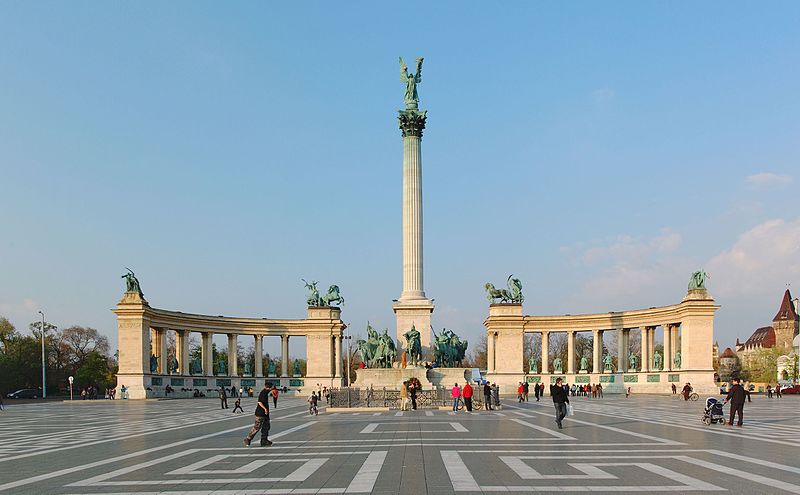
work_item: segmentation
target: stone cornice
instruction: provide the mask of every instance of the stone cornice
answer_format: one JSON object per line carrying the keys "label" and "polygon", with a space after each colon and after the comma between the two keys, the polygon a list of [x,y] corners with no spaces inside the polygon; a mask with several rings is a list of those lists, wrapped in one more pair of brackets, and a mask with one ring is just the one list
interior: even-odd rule
{"label": "stone cornice", "polygon": [[323,308],[311,308],[317,313],[308,319],[282,319],[230,317],[193,314],[152,308],[148,306],[140,305],[120,304],[113,311],[119,318],[132,317],[140,317],[147,321],[151,327],[190,331],[255,335],[303,335],[324,333],[340,336],[346,326],[340,318],[340,308],[324,308],[330,312],[330,317],[326,318],[319,314]]}
{"label": "stone cornice", "polygon": [[534,315],[525,316],[517,315],[491,315],[485,320],[484,325],[492,330],[517,329],[521,326],[527,334],[544,331],[553,332],[586,331],[599,330],[612,330],[622,328],[636,328],[661,326],[671,324],[678,324],[685,319],[699,317],[712,317],[719,306],[715,305],[713,299],[709,297],[702,299],[685,299],[680,304],[639,310],[593,314],[540,316]]}

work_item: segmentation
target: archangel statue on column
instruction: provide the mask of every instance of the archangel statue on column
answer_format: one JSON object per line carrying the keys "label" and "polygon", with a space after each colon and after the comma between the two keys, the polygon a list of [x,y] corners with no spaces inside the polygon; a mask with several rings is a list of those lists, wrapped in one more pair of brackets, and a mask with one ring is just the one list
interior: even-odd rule
{"label": "archangel statue on column", "polygon": [[408,68],[402,57],[400,57],[401,81],[406,84],[406,89],[404,97],[404,100],[407,110],[417,110],[419,99],[416,87],[421,81],[421,69],[424,58],[420,57],[416,59],[416,74],[408,72]]}

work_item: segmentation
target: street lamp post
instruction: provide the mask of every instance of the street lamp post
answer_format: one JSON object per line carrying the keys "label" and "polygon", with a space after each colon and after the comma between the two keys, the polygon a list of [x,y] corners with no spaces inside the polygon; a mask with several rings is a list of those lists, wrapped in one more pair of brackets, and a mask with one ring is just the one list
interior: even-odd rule
{"label": "street lamp post", "polygon": [[45,331],[45,316],[42,310],[38,311],[41,315],[42,319],[41,330],[41,349],[42,371],[42,387],[43,385],[42,395],[43,399],[46,399],[46,372],[45,349],[45,341],[44,337]]}
{"label": "street lamp post", "polygon": [[351,376],[350,375],[351,371],[350,360],[351,351],[350,346],[350,341],[353,337],[348,335],[349,336],[343,336],[343,339],[347,340],[347,360],[346,358],[347,366],[347,386],[350,387],[351,382],[350,380]]}

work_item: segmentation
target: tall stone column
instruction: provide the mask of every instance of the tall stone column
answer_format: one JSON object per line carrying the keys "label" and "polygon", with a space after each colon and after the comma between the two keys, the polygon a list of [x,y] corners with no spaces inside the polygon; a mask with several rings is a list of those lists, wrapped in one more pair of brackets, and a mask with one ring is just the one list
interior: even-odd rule
{"label": "tall stone column", "polygon": [[178,330],[176,334],[176,350],[178,365],[178,370],[181,375],[190,375],[189,364],[190,359],[189,354],[189,346],[190,332],[187,330]]}
{"label": "tall stone column", "polygon": [[255,335],[254,337],[255,341],[254,346],[254,370],[253,377],[264,377],[263,368],[263,335]]}
{"label": "tall stone column", "polygon": [[574,350],[575,346],[575,331],[568,331],[568,354],[567,373],[574,374],[575,372],[574,366],[575,360]]}
{"label": "tall stone column", "polygon": [[213,337],[213,333],[209,332],[202,332],[202,339],[201,349],[202,353],[202,371],[204,375],[210,377],[214,375],[213,366],[213,349],[212,345]]}
{"label": "tall stone column", "polygon": [[399,112],[399,124],[403,139],[403,200],[402,217],[403,289],[399,298],[393,306],[396,317],[396,332],[398,343],[404,348],[406,344],[403,335],[414,326],[421,334],[420,338],[424,354],[430,347],[430,323],[434,305],[425,295],[423,279],[423,216],[421,139],[426,122],[426,112],[415,109],[407,109]]}
{"label": "tall stone column", "polygon": [[617,352],[618,356],[618,372],[625,372],[627,369],[627,346],[625,328],[618,328],[617,331],[618,348]]}
{"label": "tall stone column", "polygon": [[600,373],[602,347],[600,339],[602,335],[601,331],[597,330],[593,330],[593,348],[592,373]]}
{"label": "tall stone column", "polygon": [[541,369],[543,374],[549,374],[550,370],[549,365],[549,332],[541,332],[542,339],[541,346],[542,357],[541,355]]}
{"label": "tall stone column", "polygon": [[668,324],[662,325],[663,333],[664,357],[664,362],[663,371],[671,371],[673,363],[672,362],[673,355],[672,352],[672,330],[671,332],[672,325]]}
{"label": "tall stone column", "polygon": [[655,340],[655,327],[648,327],[648,337],[649,365],[649,369],[652,370],[654,369],[654,362]]}
{"label": "tall stone column", "polygon": [[288,377],[289,375],[288,369],[289,365],[289,335],[281,335],[281,358],[282,366],[281,377]]}

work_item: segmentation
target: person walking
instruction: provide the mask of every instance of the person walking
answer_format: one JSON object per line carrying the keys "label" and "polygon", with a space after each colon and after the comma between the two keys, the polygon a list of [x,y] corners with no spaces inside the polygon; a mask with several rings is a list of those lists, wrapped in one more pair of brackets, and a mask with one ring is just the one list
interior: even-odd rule
{"label": "person walking", "polygon": [[688,401],[690,395],[692,391],[692,387],[688,381],[683,388],[682,390],[682,394],[684,398],[685,401]]}
{"label": "person walking", "polygon": [[468,412],[472,412],[472,399],[474,391],[471,385],[467,381],[463,388],[463,396],[465,407]]}
{"label": "person walking", "polygon": [[400,408],[401,411],[406,411],[408,408],[408,394],[409,396],[407,385],[407,381],[404,381],[400,389],[400,401],[401,399]]}
{"label": "person walking", "polygon": [[625,395],[626,398],[630,398],[629,397],[631,393],[631,388],[630,386],[626,388]]}
{"label": "person walking", "polygon": [[772,398],[773,394],[771,384],[768,384],[766,387],[768,398]]}
{"label": "person walking", "polygon": [[602,384],[598,384],[597,387],[597,391],[598,397],[602,399],[603,397],[603,389]]}
{"label": "person walking", "polygon": [[780,383],[777,383],[775,389],[775,394],[777,399],[781,399],[782,397],[781,387]]}
{"label": "person walking", "polygon": [[492,403],[492,391],[491,387],[488,382],[484,382],[483,387],[484,402],[486,406],[486,411],[493,410]]}
{"label": "person walking", "polygon": [[675,383],[672,383],[671,386],[672,394],[675,395],[676,395],[677,392],[677,388]]}
{"label": "person walking", "polygon": [[527,379],[523,384],[523,390],[524,398],[525,402],[528,402],[529,392],[529,385],[527,381]]}
{"label": "person walking", "polygon": [[417,389],[415,383],[411,383],[409,389],[409,393],[411,400],[412,409],[415,410],[417,409]]}
{"label": "person walking", "polygon": [[307,401],[309,404],[309,415],[318,415],[318,408],[317,408],[319,396],[317,395],[316,391],[312,391],[311,395]]}
{"label": "person walking", "polygon": [[550,386],[550,393],[554,404],[555,412],[555,421],[557,424],[559,429],[562,429],[562,422],[567,413],[567,405],[569,402],[569,398],[562,385],[562,378],[558,377],[555,384]]}
{"label": "person walking", "polygon": [[227,396],[226,391],[224,387],[220,387],[219,390],[219,396],[221,403],[221,409],[226,409],[228,408],[227,401]]}
{"label": "person walking", "polygon": [[241,400],[242,399],[238,398],[237,399],[235,402],[235,406],[233,410],[232,409],[232,413],[237,413],[237,409],[240,413],[243,413],[243,410],[241,406]]}
{"label": "person walking", "polygon": [[729,425],[732,426],[734,421],[735,415],[738,414],[738,421],[737,426],[740,427],[743,425],[743,410],[746,394],[744,388],[742,387],[738,378],[733,378],[734,383],[727,395],[723,405],[731,401],[729,421]]}
{"label": "person walking", "polygon": [[454,412],[457,411],[458,407],[459,400],[461,396],[461,389],[458,385],[456,382],[451,390],[451,394],[453,401],[453,406],[452,408]]}
{"label": "person walking", "polygon": [[524,399],[524,388],[522,382],[518,382],[518,387],[517,391],[518,399],[518,403],[522,403]]}
{"label": "person walking", "polygon": [[277,404],[279,392],[276,386],[272,385],[270,393],[271,397],[272,395],[273,404],[273,408],[277,408]]}
{"label": "person walking", "polygon": [[249,447],[252,440],[259,431],[261,432],[261,438],[260,443],[261,447],[270,446],[273,444],[268,438],[270,428],[269,405],[269,389],[266,381],[264,387],[259,395],[255,413],[255,419],[254,424],[244,440],[244,445]]}

